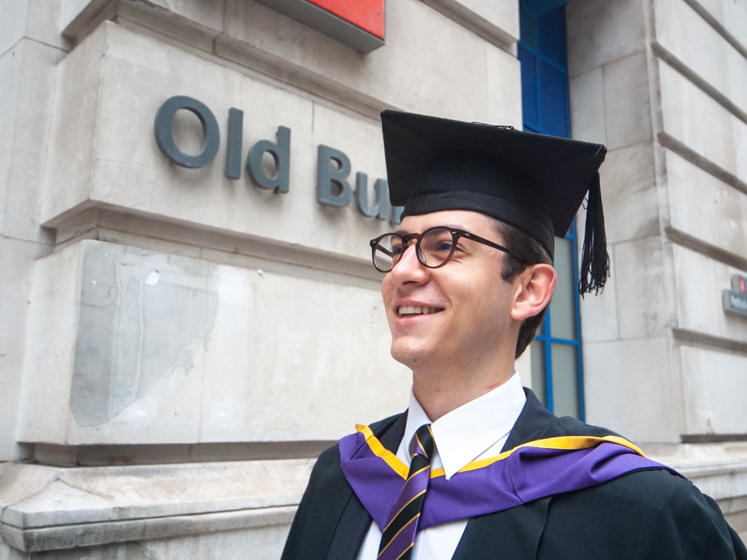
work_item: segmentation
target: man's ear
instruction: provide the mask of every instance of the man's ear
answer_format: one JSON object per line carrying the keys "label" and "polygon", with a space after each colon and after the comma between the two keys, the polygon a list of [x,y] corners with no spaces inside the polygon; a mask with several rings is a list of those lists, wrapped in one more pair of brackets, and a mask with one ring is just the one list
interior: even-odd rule
{"label": "man's ear", "polygon": [[552,266],[547,264],[537,264],[529,266],[515,278],[514,283],[515,290],[511,317],[516,320],[523,320],[536,315],[542,311],[550,302],[557,280],[556,272]]}

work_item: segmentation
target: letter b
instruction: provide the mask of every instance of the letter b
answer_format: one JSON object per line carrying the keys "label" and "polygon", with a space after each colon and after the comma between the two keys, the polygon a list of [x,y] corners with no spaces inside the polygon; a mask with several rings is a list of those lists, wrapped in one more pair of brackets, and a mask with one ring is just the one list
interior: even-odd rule
{"label": "letter b", "polygon": [[[351,168],[350,160],[343,152],[324,145],[318,145],[317,172],[317,201],[322,204],[341,207],[347,206],[351,202],[353,194],[350,185],[345,179],[349,175]],[[332,193],[332,183],[336,184],[339,190],[338,194]],[[333,160],[337,165],[337,169],[332,168]]]}

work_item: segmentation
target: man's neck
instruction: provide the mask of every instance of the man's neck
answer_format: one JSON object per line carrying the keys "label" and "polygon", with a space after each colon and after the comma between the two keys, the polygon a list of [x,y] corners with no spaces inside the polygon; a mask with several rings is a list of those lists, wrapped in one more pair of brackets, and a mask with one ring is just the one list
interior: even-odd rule
{"label": "man's neck", "polygon": [[508,365],[503,367],[484,370],[460,368],[449,369],[444,367],[413,370],[413,390],[414,394],[431,421],[435,421],[440,417],[506,383],[514,373],[514,365],[513,361]]}

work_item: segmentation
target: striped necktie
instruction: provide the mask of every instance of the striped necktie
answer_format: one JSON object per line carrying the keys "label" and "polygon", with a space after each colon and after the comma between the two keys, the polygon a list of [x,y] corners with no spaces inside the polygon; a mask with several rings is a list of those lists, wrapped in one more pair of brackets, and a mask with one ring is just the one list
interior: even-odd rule
{"label": "striped necktie", "polygon": [[431,462],[434,452],[434,442],[430,424],[426,424],[419,428],[410,443],[411,464],[407,478],[398,498],[395,502],[383,532],[379,548],[378,560],[407,560],[411,558],[420,515],[429,481]]}

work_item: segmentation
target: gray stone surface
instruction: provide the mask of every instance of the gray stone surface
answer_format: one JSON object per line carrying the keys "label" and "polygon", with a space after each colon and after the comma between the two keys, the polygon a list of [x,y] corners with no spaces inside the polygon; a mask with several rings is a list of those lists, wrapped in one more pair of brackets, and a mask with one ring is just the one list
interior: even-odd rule
{"label": "gray stone surface", "polygon": [[88,240],[76,243],[38,262],[33,290],[33,309],[29,333],[40,343],[28,348],[20,440],[66,445],[99,444],[198,443],[241,441],[273,441],[334,440],[353,430],[355,422],[370,421],[405,407],[410,374],[388,357],[389,337],[377,289],[343,276],[318,277],[299,267],[249,269]]}
{"label": "gray stone surface", "polygon": [[0,101],[4,104],[0,114],[0,122],[4,131],[3,138],[0,142],[0,177],[3,181],[0,206],[0,233],[5,236],[40,242],[49,242],[47,235],[39,229],[39,212],[42,194],[40,186],[44,172],[48,137],[46,133],[50,115],[49,110],[53,94],[54,78],[53,68],[63,55],[58,49],[27,39],[22,39],[10,51],[3,54],[0,69],[5,86]]}
{"label": "gray stone surface", "polygon": [[[744,387],[747,376],[747,360],[745,356],[727,352],[687,346],[683,345],[680,349],[684,373],[688,381],[685,389],[686,409],[686,433],[710,435],[717,434],[741,434],[747,431],[747,419],[743,412],[744,396],[742,391],[735,388]],[[741,494],[730,494],[735,497]]]}
{"label": "gray stone surface", "polygon": [[604,67],[605,136],[608,149],[613,149],[652,140],[652,129],[647,66],[647,57],[645,51],[636,51],[635,53],[608,63]]}
{"label": "gray stone surface", "polygon": [[[611,341],[619,339],[618,308],[616,298],[617,268],[614,251],[609,252],[611,275],[608,279],[603,291],[598,296],[582,298],[579,303],[583,344],[594,342]],[[595,396],[586,396],[585,401],[591,401]],[[593,369],[586,373],[593,375]],[[583,231],[578,224],[579,231]]]}
{"label": "gray stone surface", "polygon": [[[729,252],[738,257],[745,258],[745,247],[747,247],[747,196],[669,150],[666,155],[669,225],[681,232],[721,250]],[[701,202],[696,205],[692,204],[693,199]]]}
{"label": "gray stone surface", "polygon": [[566,8],[569,75],[573,76],[627,56],[640,50],[645,41],[644,15],[641,2],[634,0],[620,0],[613,2],[600,2],[596,0],[577,0],[568,3]]}
{"label": "gray stone surface", "polygon": [[487,99],[500,100],[500,103],[490,103],[486,113],[485,122],[492,123],[499,123],[519,128],[521,124],[521,91],[514,85],[520,82],[520,65],[517,60],[506,56],[501,51],[490,49],[487,54],[486,64],[489,71],[487,75]]}
{"label": "gray stone surface", "polygon": [[26,31],[26,36],[41,43],[67,51],[71,47],[60,32],[60,6],[66,0],[23,0],[19,3],[28,3],[28,17]]}
{"label": "gray stone surface", "polygon": [[743,181],[747,178],[747,160],[744,156],[747,151],[747,124],[734,115],[664,62],[659,61],[658,66],[661,85],[663,130],[677,139],[701,157]]}
{"label": "gray stone surface", "polygon": [[19,41],[24,35],[28,19],[29,0],[19,0],[14,2],[5,2],[3,5],[3,17],[0,21],[0,54],[3,54]]}
{"label": "gray stone surface", "polygon": [[604,93],[604,75],[602,67],[596,67],[576,75],[569,77],[569,83],[571,131],[574,139],[597,143],[606,143]]}
{"label": "gray stone surface", "polygon": [[214,277],[214,265],[200,261],[192,261],[187,268],[175,256],[173,265],[169,255],[147,254],[140,250],[102,244],[91,247],[83,256],[78,329],[73,367],[70,400],[71,413],[80,426],[95,426],[108,422],[137,400],[145,397],[155,382],[175,369],[188,375],[195,366],[194,345],[202,344],[212,334],[218,310],[218,295]]}
{"label": "gray stone surface", "polygon": [[678,443],[684,427],[684,412],[681,389],[676,363],[672,356],[672,343],[666,336],[586,343],[583,352],[585,371],[584,382],[586,417],[588,423],[609,427],[635,442],[667,442]]}
{"label": "gray stone surface", "polygon": [[736,2],[729,0],[698,0],[697,5],[703,8],[704,12],[721,26],[743,47],[747,47],[747,35],[745,31],[747,28],[747,6],[742,2]]}
{"label": "gray stone surface", "polygon": [[16,445],[15,436],[22,381],[24,351],[26,344],[26,329],[27,313],[30,301],[31,276],[35,259],[40,255],[39,246],[35,243],[0,237],[0,317],[4,318],[0,323],[0,427],[0,458],[21,459],[21,452]]}
{"label": "gray stone surface", "polygon": [[[728,100],[747,113],[747,102],[742,94],[747,88],[747,59],[684,0],[657,0],[655,4],[656,40],[695,73]],[[747,34],[742,33],[742,40],[747,39]],[[739,2],[734,2],[736,12]],[[742,10],[747,13],[743,5]]]}
{"label": "gray stone surface", "polygon": [[603,187],[603,198],[605,206],[610,209],[604,217],[608,243],[614,243],[633,240],[656,235],[660,232],[659,194],[656,180],[654,148],[648,140],[638,143],[609,151],[600,175]]}
{"label": "gray stone surface", "polygon": [[[198,558],[199,551],[187,551],[188,543],[202,540],[210,547],[228,546],[252,537],[259,540],[261,554],[277,553],[307,480],[312,460],[260,461],[166,466],[59,469],[29,465],[9,465],[0,470],[0,531],[3,541],[18,550],[30,552],[54,551],[64,555],[66,549],[139,541],[138,547],[166,548],[162,554],[172,554],[181,547],[181,558]],[[93,554],[105,554],[106,546],[102,552],[87,548]],[[238,545],[229,558],[241,552]]]}
{"label": "gray stone surface", "polygon": [[[709,413],[720,417],[720,432],[745,430],[735,421],[742,409],[723,394],[723,408],[712,407],[729,385],[738,387],[739,381],[726,375],[707,392],[696,380],[712,378],[708,362],[727,364],[723,347],[742,348],[745,324],[723,313],[720,298],[731,274],[741,269],[721,263],[741,263],[745,257],[747,224],[744,214],[745,195],[739,189],[744,176],[745,123],[729,106],[741,106],[732,93],[745,77],[739,46],[721,29],[726,11],[738,21],[743,9],[722,1],[658,0],[648,3],[629,1],[602,3],[580,0],[567,5],[569,57],[573,133],[580,138],[606,142],[610,150],[601,174],[609,245],[613,275],[602,297],[581,302],[584,345],[585,395],[588,421],[612,426],[641,441],[677,441],[678,435],[696,424],[701,430]],[[680,340],[703,343],[702,354],[679,352]],[[626,402],[636,403],[636,418],[625,417]],[[657,410],[667,411],[657,419]],[[648,386],[652,394],[640,392]],[[650,425],[640,421],[648,416]]]}
{"label": "gray stone surface", "polygon": [[618,315],[619,336],[623,339],[635,339],[664,336],[669,332],[670,320],[665,293],[665,278],[666,272],[662,254],[662,241],[657,235],[614,245],[616,282],[615,286]]}
{"label": "gray stone surface", "polygon": [[[1,497],[5,508],[2,513],[2,522],[21,529],[63,525],[202,513],[217,513],[233,510],[268,508],[292,505],[304,490],[313,459],[258,461],[141,466],[58,468],[11,464],[2,471]],[[181,496],[177,503],[172,501],[175,494]]]}
{"label": "gray stone surface", "polygon": [[445,3],[450,2],[454,4],[460,4],[473,12],[478,16],[483,18],[507,34],[518,40],[519,36],[518,13],[518,5],[515,3],[485,3],[478,0],[441,0]]}
{"label": "gray stone surface", "polygon": [[[725,312],[722,303],[722,291],[731,288],[731,276],[736,273],[747,277],[747,271],[725,265],[698,252],[674,246],[674,266],[677,290],[677,312],[678,326],[683,329],[739,343],[747,343],[747,318]],[[739,407],[732,412],[741,415]],[[731,407],[726,407],[721,411],[725,412]],[[697,306],[692,302],[699,302]]]}

